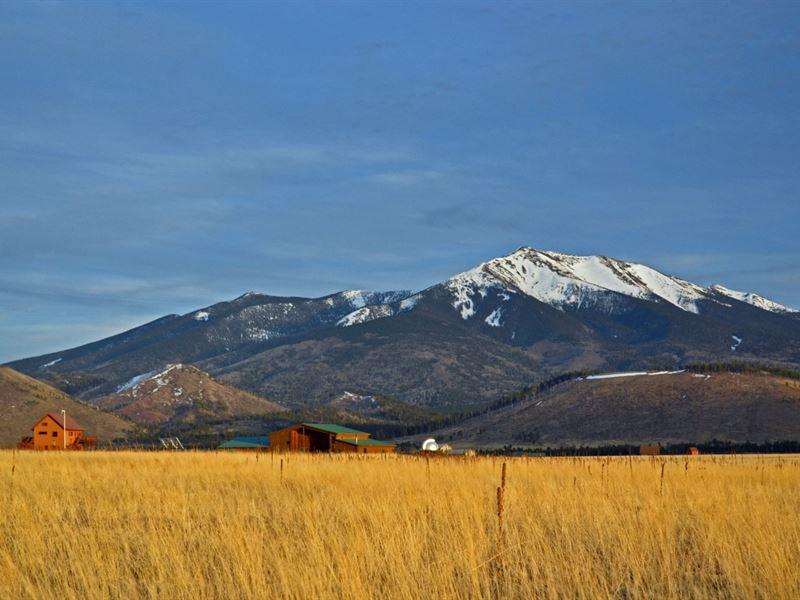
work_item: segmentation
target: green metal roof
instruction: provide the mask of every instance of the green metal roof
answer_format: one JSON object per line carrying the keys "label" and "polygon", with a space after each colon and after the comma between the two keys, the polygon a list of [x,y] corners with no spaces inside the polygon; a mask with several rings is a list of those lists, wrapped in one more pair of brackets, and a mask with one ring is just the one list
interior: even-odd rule
{"label": "green metal roof", "polygon": [[349,434],[370,435],[369,433],[334,424],[314,423],[301,423],[301,425],[324,431],[331,433],[338,434],[342,433]]}
{"label": "green metal roof", "polygon": [[338,439],[335,441],[339,442],[357,446],[395,446],[396,444],[389,442],[382,441],[368,438],[369,439]]}
{"label": "green metal roof", "polygon": [[239,437],[229,440],[218,446],[218,449],[235,449],[258,448],[265,448],[269,447],[269,438],[265,436],[257,436],[255,437]]}

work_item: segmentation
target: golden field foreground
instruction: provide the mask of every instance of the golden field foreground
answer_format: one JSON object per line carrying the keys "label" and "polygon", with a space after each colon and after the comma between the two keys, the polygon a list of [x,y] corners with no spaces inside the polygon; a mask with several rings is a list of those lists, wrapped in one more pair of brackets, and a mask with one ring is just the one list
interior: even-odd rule
{"label": "golden field foreground", "polygon": [[[0,598],[540,598],[800,598],[800,456],[621,458],[435,458],[380,456],[112,452],[46,453],[0,451]],[[508,464],[505,490],[500,492],[502,463]],[[498,518],[498,495],[503,507]]]}

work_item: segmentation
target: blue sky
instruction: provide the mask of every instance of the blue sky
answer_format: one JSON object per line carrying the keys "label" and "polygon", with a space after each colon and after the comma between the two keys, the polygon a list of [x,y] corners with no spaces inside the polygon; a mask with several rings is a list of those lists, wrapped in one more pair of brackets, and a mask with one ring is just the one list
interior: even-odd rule
{"label": "blue sky", "polygon": [[343,289],[421,288],[522,245],[643,262],[702,284],[720,283],[800,306],[800,170],[800,7],[799,3],[617,2],[226,3],[0,2],[0,361],[57,350],[103,337],[164,314],[185,312],[253,290],[276,294],[319,295]]}

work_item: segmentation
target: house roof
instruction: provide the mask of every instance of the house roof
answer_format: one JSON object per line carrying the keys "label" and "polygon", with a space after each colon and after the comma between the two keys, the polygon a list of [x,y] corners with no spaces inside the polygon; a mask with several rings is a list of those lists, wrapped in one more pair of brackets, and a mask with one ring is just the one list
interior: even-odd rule
{"label": "house roof", "polygon": [[[67,413],[66,418],[66,429],[69,430],[85,431],[86,429],[71,417]],[[63,429],[63,424],[64,420],[62,414],[52,413],[47,413],[36,422],[34,426],[41,422],[44,418],[49,417],[53,420]]]}
{"label": "house roof", "polygon": [[305,422],[300,424],[301,425],[323,431],[336,434],[356,434],[370,436],[368,432],[361,431],[346,427],[334,424],[314,423],[309,423]]}
{"label": "house roof", "polygon": [[382,441],[373,439],[338,439],[335,441],[342,443],[361,447],[364,446],[380,446],[384,447],[389,446],[395,446],[396,444],[389,442]]}
{"label": "house roof", "polygon": [[244,436],[246,437],[237,437],[227,441],[220,445],[217,449],[235,449],[258,448],[265,448],[269,447],[269,438],[265,436],[258,436],[250,437]]}

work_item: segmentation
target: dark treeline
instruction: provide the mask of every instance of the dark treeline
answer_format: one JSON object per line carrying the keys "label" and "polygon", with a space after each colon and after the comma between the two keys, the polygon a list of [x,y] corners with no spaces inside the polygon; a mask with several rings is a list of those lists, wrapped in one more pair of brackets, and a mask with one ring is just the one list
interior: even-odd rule
{"label": "dark treeline", "polygon": [[698,373],[718,373],[725,372],[732,373],[751,374],[764,373],[787,378],[800,380],[800,372],[786,368],[767,365],[756,363],[732,362],[718,362],[716,363],[692,363],[683,368],[688,371]]}
{"label": "dark treeline", "polygon": [[[781,441],[757,443],[753,442],[732,442],[717,440],[712,440],[704,443],[689,443],[669,444],[661,446],[661,455],[687,455],[689,447],[695,447],[703,454],[769,454],[800,453],[800,441]],[[530,455],[561,457],[566,456],[617,456],[640,455],[640,447],[636,445],[576,446],[534,448],[518,447],[509,445],[495,450],[479,450],[479,454],[497,455],[532,454]]]}

